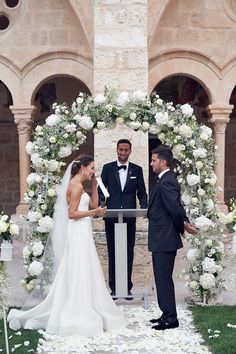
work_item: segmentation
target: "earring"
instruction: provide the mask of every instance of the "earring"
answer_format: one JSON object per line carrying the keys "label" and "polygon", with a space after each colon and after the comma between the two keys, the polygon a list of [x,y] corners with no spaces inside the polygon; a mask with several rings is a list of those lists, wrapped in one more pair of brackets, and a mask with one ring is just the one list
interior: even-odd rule
{"label": "earring", "polygon": [[84,171],[82,169],[81,174],[82,175],[84,175]]}

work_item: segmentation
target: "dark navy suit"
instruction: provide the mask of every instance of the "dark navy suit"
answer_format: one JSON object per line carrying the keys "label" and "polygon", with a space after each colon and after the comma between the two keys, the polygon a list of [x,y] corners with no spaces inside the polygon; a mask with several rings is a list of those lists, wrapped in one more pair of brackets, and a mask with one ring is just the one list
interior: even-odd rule
{"label": "dark navy suit", "polygon": [[[142,168],[135,164],[129,162],[127,174],[127,179],[123,191],[122,191],[119,174],[117,163],[117,161],[115,161],[104,165],[101,175],[102,180],[110,195],[106,203],[108,209],[136,209],[136,196],[138,198],[141,208],[147,208],[147,197]],[[114,234],[114,223],[117,222],[117,219],[104,218],[107,242],[109,263],[109,286],[112,291],[115,291],[115,257]],[[132,283],[131,278],[133,262],[136,227],[136,218],[125,218],[124,220],[127,224],[127,250],[128,272],[128,290],[130,291],[132,287]],[[100,201],[102,200],[102,196],[101,191],[99,191]]]}
{"label": "dark navy suit", "polygon": [[170,323],[176,321],[177,317],[174,286],[172,276],[177,249],[181,248],[183,246],[180,234],[184,234],[184,221],[188,221],[185,211],[181,203],[180,192],[180,187],[174,175],[171,171],[168,171],[163,174],[151,193],[149,202],[148,211],[149,226],[148,227],[148,249],[152,252],[153,268],[157,292],[157,297],[159,306],[163,314],[163,321]]}

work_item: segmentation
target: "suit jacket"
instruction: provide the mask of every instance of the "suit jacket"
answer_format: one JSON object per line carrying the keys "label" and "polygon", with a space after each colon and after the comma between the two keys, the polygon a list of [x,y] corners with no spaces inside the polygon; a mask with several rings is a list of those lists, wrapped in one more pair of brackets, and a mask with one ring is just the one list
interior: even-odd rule
{"label": "suit jacket", "polygon": [[[147,208],[147,195],[143,176],[143,172],[141,167],[133,163],[129,162],[129,165],[127,173],[127,181],[122,192],[118,169],[116,161],[109,163],[104,165],[101,175],[102,180],[110,195],[108,199],[106,204],[108,209],[136,209],[136,197],[137,195],[141,208]],[[103,192],[99,191],[99,196],[100,202],[102,199],[102,193]]]}
{"label": "suit jacket", "polygon": [[159,180],[153,190],[150,197],[147,215],[149,220],[148,235],[148,247],[150,252],[161,252],[174,251],[183,246],[180,234],[184,234],[184,221],[188,221],[185,211],[181,203],[180,192],[180,187],[174,175],[171,171],[167,171]]}

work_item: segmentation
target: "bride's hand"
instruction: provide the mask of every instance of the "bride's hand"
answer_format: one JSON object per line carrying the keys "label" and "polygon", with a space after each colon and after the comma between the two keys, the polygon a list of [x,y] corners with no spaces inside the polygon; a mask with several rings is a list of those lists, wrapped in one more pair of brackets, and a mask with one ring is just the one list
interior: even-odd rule
{"label": "bride's hand", "polygon": [[108,207],[103,207],[99,206],[98,208],[94,209],[96,216],[104,216],[106,212],[107,208]]}

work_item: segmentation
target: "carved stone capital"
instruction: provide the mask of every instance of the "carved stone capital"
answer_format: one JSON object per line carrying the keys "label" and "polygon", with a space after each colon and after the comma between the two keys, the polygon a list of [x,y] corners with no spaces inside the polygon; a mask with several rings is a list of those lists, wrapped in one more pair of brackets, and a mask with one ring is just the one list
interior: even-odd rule
{"label": "carved stone capital", "polygon": [[21,134],[28,134],[31,132],[31,128],[34,118],[34,116],[37,110],[37,107],[33,106],[25,107],[20,107],[10,106],[10,108],[14,116],[14,121],[17,125],[18,133]]}
{"label": "carved stone capital", "polygon": [[213,128],[215,133],[218,134],[224,134],[226,129],[226,127],[230,119],[229,117],[231,113],[234,106],[232,105],[218,105],[214,104],[208,106],[208,111],[211,117],[209,120],[209,122],[213,124]]}

